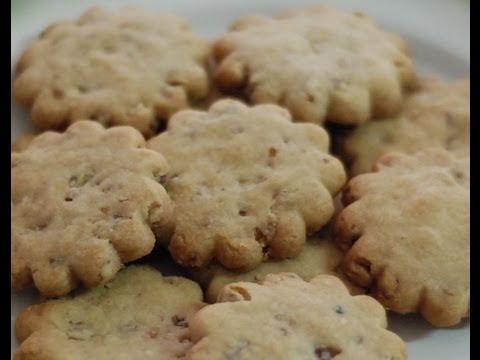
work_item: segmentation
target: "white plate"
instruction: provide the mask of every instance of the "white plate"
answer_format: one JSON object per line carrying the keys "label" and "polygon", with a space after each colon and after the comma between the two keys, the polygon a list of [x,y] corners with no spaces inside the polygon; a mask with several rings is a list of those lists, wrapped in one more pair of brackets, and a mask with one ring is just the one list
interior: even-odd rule
{"label": "white plate", "polygon": [[[417,65],[418,72],[422,74],[434,74],[450,79],[470,76],[470,6],[467,0],[407,0],[399,1],[373,0],[358,2],[354,0],[322,2],[347,10],[362,10],[374,18],[385,27],[402,35],[408,41]],[[149,9],[159,9],[172,11],[189,19],[194,30],[208,37],[214,37],[224,32],[232,21],[239,16],[249,13],[272,14],[280,10],[297,7],[316,2],[296,0],[245,0],[241,1],[213,0],[196,1],[192,0],[151,1],[145,0],[135,3]],[[418,316],[402,316],[389,314],[389,328],[397,333],[407,342],[410,359],[415,360],[433,359],[437,360],[470,359],[470,326],[469,319],[453,329],[434,329]],[[122,4],[132,4],[132,1],[70,1],[52,0],[48,1],[18,0],[12,2],[11,64],[12,68],[21,52],[43,28],[53,21],[64,18],[75,18],[90,5],[101,5],[113,9]],[[30,128],[28,113],[25,109],[18,108],[12,101],[12,111],[11,116],[12,128],[11,137],[12,141]],[[14,320],[18,312],[34,300],[37,295],[33,289],[12,295],[11,300],[12,331]],[[12,353],[18,345],[12,332]]]}

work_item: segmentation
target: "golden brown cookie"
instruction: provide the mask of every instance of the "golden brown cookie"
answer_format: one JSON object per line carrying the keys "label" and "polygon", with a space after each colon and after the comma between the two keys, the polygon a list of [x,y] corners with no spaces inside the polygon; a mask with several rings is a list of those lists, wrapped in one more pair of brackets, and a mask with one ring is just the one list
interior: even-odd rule
{"label": "golden brown cookie", "polygon": [[338,278],[328,275],[320,275],[307,283],[292,273],[281,273],[274,275],[267,275],[262,285],[245,282],[239,282],[225,286],[219,296],[219,303],[206,306],[194,315],[190,322],[190,337],[195,344],[187,353],[186,360],[249,359],[330,359],[337,357],[343,359],[384,359],[399,360],[407,358],[406,344],[395,334],[386,330],[387,322],[385,311],[381,305],[372,298],[364,295],[351,296],[346,288]]}
{"label": "golden brown cookie", "polygon": [[155,134],[160,124],[165,121],[176,111],[189,107],[190,101],[196,101],[208,95],[209,83],[206,68],[209,49],[208,42],[191,32],[185,19],[167,13],[151,12],[131,7],[125,7],[113,12],[94,6],[76,20],[56,22],[43,31],[39,38],[24,53],[17,63],[18,76],[15,81],[13,91],[15,98],[19,103],[32,108],[31,113],[34,124],[41,128],[62,128],[79,119],[93,119],[105,125],[131,125],[147,136]]}
{"label": "golden brown cookie", "polygon": [[176,261],[186,266],[204,266],[214,259],[229,269],[251,269],[270,258],[282,259],[297,255],[305,244],[306,235],[317,231],[330,219],[334,211],[332,198],[341,188],[345,181],[345,172],[341,163],[328,153],[329,139],[325,130],[317,125],[292,123],[287,111],[275,105],[265,105],[249,107],[235,100],[221,100],[212,105],[208,112],[188,111],[179,112],[171,120],[166,131],[148,142],[148,147],[162,153],[172,166],[165,186],[176,206],[176,229],[169,246],[170,251]]}
{"label": "golden brown cookie", "polygon": [[470,80],[459,80],[451,82],[445,82],[437,78],[425,77],[420,80],[420,90],[409,95],[400,113],[391,118],[367,123],[356,128],[341,140],[339,154],[349,166],[351,176],[371,171],[375,162],[380,156],[389,152],[396,151],[411,154],[426,147],[439,146],[454,152],[469,152],[470,140]]}
{"label": "golden brown cookie", "polygon": [[430,148],[411,156],[393,152],[382,157],[376,163],[376,172],[357,176],[350,180],[344,192],[344,202],[346,206],[337,219],[335,229],[338,244],[347,251],[343,264],[343,270],[350,279],[366,289],[387,308],[399,313],[420,312],[427,321],[436,326],[450,326],[456,324],[469,315],[470,298],[470,192],[469,157],[458,158],[441,148]]}
{"label": "golden brown cookie", "polygon": [[12,288],[23,288],[34,284],[46,296],[60,296],[75,288],[79,282],[89,287],[101,286],[112,279],[124,263],[137,259],[151,252],[157,239],[166,241],[173,230],[173,204],[160,182],[166,174],[169,166],[161,154],[144,148],[146,142],[139,132],[130,127],[117,127],[106,130],[98,123],[90,121],[80,121],[70,126],[65,133],[46,132],[34,139],[22,153],[12,152],[12,241],[11,266]]}
{"label": "golden brown cookie", "polygon": [[232,92],[241,92],[252,104],[265,103],[276,103],[287,107],[295,120],[320,123],[326,120],[343,124],[361,124],[372,118],[391,116],[399,110],[402,103],[404,90],[416,86],[416,75],[405,41],[398,36],[382,29],[363,13],[348,13],[324,6],[313,6],[280,14],[275,17],[249,16],[238,19],[231,27],[231,31],[221,37],[214,43],[213,54],[217,64],[214,75],[215,82],[223,89]]}
{"label": "golden brown cookie", "polygon": [[210,303],[214,303],[223,287],[234,282],[254,282],[259,283],[263,281],[266,275],[284,272],[291,272],[296,274],[304,280],[308,281],[321,274],[329,274],[340,278],[348,288],[351,293],[356,295],[362,293],[362,289],[351,283],[343,274],[339,268],[341,262],[343,258],[343,254],[336,246],[332,240],[319,236],[314,236],[308,239],[299,255],[293,258],[276,261],[269,261],[263,263],[251,271],[244,273],[239,273],[228,270],[217,264],[211,264],[203,268],[193,268],[190,272],[191,277],[201,285],[205,290],[206,301]]}
{"label": "golden brown cookie", "polygon": [[192,345],[188,337],[188,322],[191,316],[203,306],[201,289],[195,282],[179,277],[163,277],[158,271],[146,266],[131,266],[119,273],[115,280],[101,288],[87,290],[73,297],[58,299],[30,306],[20,314],[15,325],[16,336],[22,343],[14,355],[14,360],[77,360],[92,359],[99,360],[122,359],[136,360],[155,359],[175,359],[183,356]]}

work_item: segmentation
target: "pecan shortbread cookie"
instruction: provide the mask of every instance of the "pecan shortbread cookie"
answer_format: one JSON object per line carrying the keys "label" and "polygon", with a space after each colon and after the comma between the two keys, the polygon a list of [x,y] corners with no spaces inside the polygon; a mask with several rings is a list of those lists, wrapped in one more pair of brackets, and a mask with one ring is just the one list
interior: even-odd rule
{"label": "pecan shortbread cookie", "polygon": [[224,90],[240,92],[252,103],[278,103],[288,108],[295,120],[321,123],[325,120],[345,124],[359,124],[375,118],[393,115],[399,110],[402,103],[404,90],[415,87],[416,79],[414,67],[405,42],[399,36],[382,30],[371,19],[359,12],[349,13],[324,6],[315,6],[284,13],[272,18],[257,16],[247,16],[236,21],[229,32],[218,39],[213,45],[213,56],[217,64],[214,75],[215,82]]}
{"label": "pecan shortbread cookie", "polygon": [[73,297],[53,300],[30,306],[19,315],[15,325],[16,336],[22,343],[14,356],[14,360],[62,360],[66,359],[73,360],[93,359],[98,360],[123,359],[172,359],[182,357],[191,346],[191,342],[188,337],[188,322],[191,316],[204,306],[200,287],[192,281],[179,277],[164,277],[156,270],[147,266],[130,266],[119,273],[115,280],[101,288],[87,290]]}
{"label": "pecan shortbread cookie", "polygon": [[190,337],[195,344],[188,352],[186,358],[190,360],[243,359],[331,359],[336,357],[344,359],[387,359],[398,360],[407,358],[406,344],[395,334],[386,330],[387,322],[384,308],[372,298],[364,295],[351,296],[347,289],[339,279],[330,275],[320,275],[307,283],[293,273],[268,274],[262,285],[245,282],[231,284],[222,289],[217,303],[203,308],[193,316],[190,322]]}
{"label": "pecan shortbread cookie", "polygon": [[209,82],[206,68],[209,49],[208,42],[191,32],[186,20],[168,13],[148,12],[128,6],[111,13],[99,7],[93,7],[76,20],[58,22],[50,25],[20,58],[17,67],[18,73],[13,90],[15,98],[21,104],[31,107],[32,120],[39,128],[60,128],[80,119],[94,119],[106,125],[131,125],[147,136],[153,135],[161,123],[178,110],[189,107],[190,100],[195,101],[207,96],[209,91]]}
{"label": "pecan shortbread cookie", "polygon": [[334,211],[332,198],[343,186],[346,176],[342,164],[328,153],[329,139],[325,130],[318,125],[292,123],[289,112],[275,105],[261,105],[250,108],[235,100],[221,100],[212,105],[208,112],[187,110],[178,113],[171,119],[165,132],[150,140],[146,146],[162,153],[173,167],[164,184],[176,206],[176,229],[169,246],[170,251],[177,262],[189,266],[204,266],[214,259],[229,269],[248,270],[260,264],[262,260],[273,258],[281,259],[297,255],[305,244],[306,235],[316,232],[330,219]]}
{"label": "pecan shortbread cookie", "polygon": [[376,172],[357,176],[350,180],[344,193],[344,202],[346,206],[337,219],[335,228],[338,244],[348,251],[344,258],[343,269],[347,276],[361,286],[369,289],[369,293],[376,298],[387,308],[399,313],[420,312],[427,321],[436,326],[450,326],[456,324],[469,315],[470,291],[470,202],[469,157],[458,158],[440,147],[424,150],[414,155],[391,153],[380,158],[376,164]]}
{"label": "pecan shortbread cookie", "polygon": [[454,152],[468,152],[470,143],[470,80],[460,80],[452,82],[445,82],[437,78],[425,77],[421,79],[419,90],[408,96],[400,113],[392,118],[368,123],[358,127],[341,139],[338,152],[349,166],[350,173],[352,176],[371,171],[375,162],[381,155],[394,151],[412,154],[426,147],[439,146]]}
{"label": "pecan shortbread cookie", "polygon": [[117,127],[106,130],[99,124],[91,121],[80,121],[70,126],[65,133],[46,132],[34,139],[24,151],[12,153],[12,263],[11,268],[12,288],[25,288],[33,283],[45,296],[60,296],[70,291],[80,282],[89,287],[100,286],[112,279],[124,263],[137,259],[151,252],[157,239],[166,241],[173,230],[173,204],[159,181],[165,176],[169,166],[163,156],[157,152],[144,148],[146,142],[139,132],[130,127]]}
{"label": "pecan shortbread cookie", "polygon": [[340,278],[348,288],[352,294],[358,294],[362,293],[362,289],[354,285],[344,276],[339,267],[343,258],[343,254],[332,241],[333,240],[317,236],[308,239],[299,255],[290,259],[264,262],[251,271],[244,273],[239,273],[228,270],[217,264],[210,264],[208,267],[191,269],[190,273],[191,277],[201,285],[205,290],[206,301],[210,303],[215,302],[222,288],[230,283],[239,282],[254,282],[258,283],[263,281],[266,275],[284,272],[291,272],[296,274],[304,280],[308,281],[321,274],[328,274],[336,276]]}

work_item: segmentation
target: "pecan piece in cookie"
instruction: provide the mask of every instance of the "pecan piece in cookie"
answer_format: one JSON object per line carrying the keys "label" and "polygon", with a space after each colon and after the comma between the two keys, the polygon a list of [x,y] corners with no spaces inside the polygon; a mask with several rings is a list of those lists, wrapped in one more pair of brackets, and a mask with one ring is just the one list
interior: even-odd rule
{"label": "pecan piece in cookie", "polygon": [[328,222],[334,212],[333,197],[343,186],[346,176],[342,164],[328,153],[329,139],[325,130],[318,125],[293,123],[287,111],[275,105],[263,105],[249,107],[235,100],[221,100],[212,105],[208,112],[188,111],[179,112],[171,120],[166,131],[148,142],[148,147],[157,150],[165,156],[172,167],[165,186],[176,206],[176,230],[171,240],[169,248],[175,260],[184,265],[193,266],[205,266],[214,258],[227,268],[245,270],[253,268],[270,257],[279,259],[293,257],[301,251],[307,235],[317,231]]}
{"label": "pecan piece in cookie", "polygon": [[34,139],[24,151],[12,154],[12,263],[11,267],[12,287],[21,288],[34,284],[45,295],[50,297],[64,295],[81,283],[89,287],[99,286],[111,280],[124,263],[137,259],[151,252],[156,240],[167,240],[173,229],[173,206],[164,188],[159,182],[165,176],[168,169],[167,162],[161,154],[144,148],[146,142],[139,132],[130,127],[116,127],[106,130],[100,124],[89,121],[80,121],[69,127],[65,133],[46,132]]}
{"label": "pecan piece in cookie", "polygon": [[376,165],[376,172],[359,175],[349,181],[343,197],[346,207],[337,218],[335,229],[337,243],[347,251],[343,264],[343,270],[350,279],[366,289],[387,308],[399,313],[420,312],[427,321],[436,326],[453,326],[469,315],[470,299],[470,202],[469,157],[457,157],[441,148],[430,148],[411,156],[398,153],[390,153],[380,158]]}

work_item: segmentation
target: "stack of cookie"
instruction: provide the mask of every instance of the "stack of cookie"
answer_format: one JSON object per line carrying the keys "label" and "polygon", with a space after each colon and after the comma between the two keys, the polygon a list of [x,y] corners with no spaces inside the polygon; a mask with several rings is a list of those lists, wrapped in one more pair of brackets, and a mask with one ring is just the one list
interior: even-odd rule
{"label": "stack of cookie", "polygon": [[[407,359],[405,342],[387,329],[386,309],[402,314],[418,312],[433,326],[453,326],[470,315],[469,241],[469,79],[448,83],[431,77],[417,76],[407,45],[399,36],[384,30],[363,13],[347,13],[322,5],[266,17],[248,16],[236,20],[229,31],[211,43],[192,32],[185,20],[174,15],[127,8],[112,12],[99,8],[90,9],[76,20],[58,22],[47,28],[18,61],[14,90],[15,100],[31,109],[31,118],[42,134],[22,136],[12,149],[12,288],[19,289],[35,286],[46,300],[25,310],[16,321],[16,336],[22,342],[14,359],[176,359],[230,359],[303,358],[330,359],[340,354],[346,359]],[[164,277],[154,267],[135,263],[148,255],[154,266],[164,260],[151,255],[155,247],[167,249],[183,277]]]}

